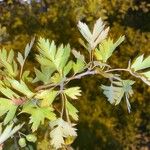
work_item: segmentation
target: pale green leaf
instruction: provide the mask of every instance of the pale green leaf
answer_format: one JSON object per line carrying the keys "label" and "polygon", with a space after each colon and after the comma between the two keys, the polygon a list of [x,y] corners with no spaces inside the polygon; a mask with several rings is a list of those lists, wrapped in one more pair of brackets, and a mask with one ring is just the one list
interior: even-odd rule
{"label": "pale green leaf", "polygon": [[122,98],[123,98],[124,92],[122,88],[120,87],[114,87],[112,84],[109,86],[102,85],[101,88],[105,91],[103,92],[106,97],[108,98],[108,100],[111,104],[115,104],[115,105],[119,104]]}
{"label": "pale green leaf", "polygon": [[150,81],[150,71],[145,72],[141,73],[143,75]]}
{"label": "pale green leaf", "polygon": [[40,124],[44,124],[44,120],[46,119],[50,120],[54,120],[56,119],[55,115],[56,116],[53,112],[53,108],[49,107],[44,107],[42,108],[34,106],[32,103],[27,103],[29,104],[26,104],[23,108],[21,113],[27,113],[31,115],[30,118],[30,122],[28,123],[32,123],[32,127],[31,127],[33,132],[37,130]]}
{"label": "pale green leaf", "polygon": [[19,97],[15,92],[8,88],[9,87],[0,86],[0,92],[5,96],[10,99],[13,99],[14,97],[18,98]]}
{"label": "pale green leaf", "polygon": [[65,76],[70,72],[73,66],[73,61],[71,61],[73,60],[69,61],[65,67],[64,66],[63,75]]}
{"label": "pale green leaf", "polygon": [[99,45],[99,49],[96,49],[94,53],[96,58],[96,59],[101,61],[106,62],[110,56],[111,56],[113,52],[116,48],[118,46],[124,41],[125,37],[123,36],[119,37],[119,39],[114,43],[112,42],[114,41],[109,38],[105,40]]}
{"label": "pale green leaf", "polygon": [[14,79],[8,79],[12,87],[19,92],[25,95],[29,98],[33,97],[34,94],[28,87],[25,83],[24,81],[23,83],[22,79],[20,82]]}
{"label": "pale green leaf", "polygon": [[144,55],[139,55],[141,56],[137,57],[131,66],[131,69],[134,69],[134,71],[137,71],[149,68],[150,66],[150,56],[148,56],[148,57],[144,59]]}
{"label": "pale green leaf", "polygon": [[77,27],[78,25],[79,30],[88,43],[89,47],[88,50],[94,50],[97,45],[103,40],[107,37],[109,29],[109,28],[104,29],[105,27],[105,25],[101,19],[100,17],[96,22],[93,29],[93,33],[91,33],[91,32],[86,24],[79,21]]}
{"label": "pale green leaf", "polygon": [[66,95],[73,99],[78,99],[77,95],[78,96],[81,96],[81,92],[80,87],[70,87],[72,88],[65,89],[64,92]]}
{"label": "pale green leaf", "polygon": [[12,121],[14,117],[18,106],[17,106],[9,99],[4,98],[0,98],[0,116],[1,116],[5,114],[7,114],[4,120],[4,125],[8,124],[11,120]]}
{"label": "pale green leaf", "polygon": [[26,59],[29,54],[29,52],[30,52],[35,40],[35,38],[33,38],[30,43],[26,45],[24,53],[24,59]]}
{"label": "pale green leaf", "polygon": [[20,65],[23,66],[24,64],[24,59],[21,53],[19,51],[18,54],[17,59]]}
{"label": "pale green leaf", "polygon": [[53,102],[57,95],[58,91],[50,90],[43,90],[45,91],[40,91],[40,93],[38,93],[35,97],[35,98],[43,100],[41,102],[41,106],[43,107],[50,106]]}
{"label": "pale green leaf", "polygon": [[12,76],[13,77],[17,75],[17,73],[14,67],[16,67],[14,65],[14,61],[15,63],[13,56],[14,58],[14,53],[12,49],[7,55],[7,53],[6,49],[2,49],[1,51],[0,49],[0,60],[1,64],[4,68],[4,72],[9,76]]}
{"label": "pale green leaf", "polygon": [[22,128],[23,124],[19,124],[19,125],[13,127],[14,123],[10,123],[12,124],[7,125],[3,132],[2,133],[1,135],[0,133],[0,146],[2,144],[9,138]]}
{"label": "pale green leaf", "polygon": [[78,113],[77,115],[78,111],[67,99],[66,104],[66,106],[69,114],[73,119],[77,121],[78,119]]}
{"label": "pale green leaf", "polygon": [[77,59],[76,63],[73,63],[73,67],[74,73],[75,74],[82,72],[86,67],[85,62],[81,61],[83,60]]}
{"label": "pale green leaf", "polygon": [[85,62],[85,60],[84,55],[83,55],[79,52],[75,50],[72,50],[72,52],[75,57],[75,58],[79,59],[84,62]]}
{"label": "pale green leaf", "polygon": [[133,93],[132,86],[134,83],[134,81],[130,80],[122,80],[118,81],[112,81],[112,84],[109,86],[102,85],[101,88],[105,91],[103,92],[104,94],[108,99],[108,100],[111,104],[115,104],[116,105],[120,103],[121,99],[125,96],[126,101],[128,110],[130,113],[130,108],[131,108],[128,98],[129,100],[129,96],[132,96]]}
{"label": "pale green leaf", "polygon": [[65,121],[61,118],[58,118],[58,119],[51,122],[50,121],[50,126],[52,129],[50,133],[51,141],[51,145],[52,143],[53,147],[57,149],[62,148],[62,147],[64,144],[64,138],[71,137],[76,137],[77,135],[76,130],[71,123],[69,123]]}

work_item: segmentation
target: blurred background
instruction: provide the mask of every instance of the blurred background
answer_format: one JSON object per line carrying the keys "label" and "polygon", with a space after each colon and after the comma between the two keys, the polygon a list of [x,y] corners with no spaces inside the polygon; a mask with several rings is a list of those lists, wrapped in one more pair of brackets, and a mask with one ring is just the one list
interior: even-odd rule
{"label": "blurred background", "polygon": [[[33,36],[39,37],[40,36],[47,38],[51,40],[55,40],[57,44],[63,43],[65,44],[70,43],[71,47],[81,51],[84,53],[83,47],[79,43],[77,38],[81,37],[76,25],[79,20],[83,21],[92,26],[100,16],[110,28],[109,36],[116,40],[121,35],[125,35],[126,39],[116,51],[109,62],[113,68],[126,67],[129,59],[133,59],[140,54],[144,53],[149,56],[150,52],[150,0],[31,0],[0,0],[0,47],[6,47],[7,50],[13,49],[21,52],[24,48],[27,42],[29,42]],[[73,145],[74,148],[78,150],[150,150],[150,87],[149,87],[138,80],[134,86],[134,95],[130,100],[132,108],[130,115],[127,111],[125,101],[122,100],[121,104],[117,106],[112,106],[107,101],[100,88],[101,83],[107,83],[107,81],[102,78],[93,76],[95,77],[87,77],[81,80],[74,83],[80,85],[83,91],[83,95],[75,104],[79,110],[80,114],[79,122],[77,126],[78,130],[78,136]],[[46,148],[48,140],[42,138],[43,129],[41,129],[41,135],[39,135],[39,142],[36,146],[36,149],[47,150]],[[34,65],[34,55],[32,52],[29,60],[29,65]],[[122,74],[123,78],[129,78],[128,74]],[[33,52],[36,52],[36,47],[34,47]]]}

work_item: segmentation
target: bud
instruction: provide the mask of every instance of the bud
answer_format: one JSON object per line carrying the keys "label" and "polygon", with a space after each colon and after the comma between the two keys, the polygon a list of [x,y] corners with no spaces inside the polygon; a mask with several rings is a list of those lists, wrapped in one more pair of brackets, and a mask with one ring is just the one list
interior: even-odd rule
{"label": "bud", "polygon": [[21,146],[19,147],[23,147],[22,148],[26,146],[26,142],[25,138],[20,138],[18,142],[18,144]]}
{"label": "bud", "polygon": [[30,134],[26,136],[27,141],[32,142],[36,142],[37,138],[35,135],[31,134]]}

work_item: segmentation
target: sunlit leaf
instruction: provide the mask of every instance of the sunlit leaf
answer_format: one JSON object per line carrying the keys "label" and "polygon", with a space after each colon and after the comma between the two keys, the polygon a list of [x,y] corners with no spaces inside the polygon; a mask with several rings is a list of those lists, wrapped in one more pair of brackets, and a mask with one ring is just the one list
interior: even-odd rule
{"label": "sunlit leaf", "polygon": [[94,53],[98,61],[99,60],[103,62],[106,62],[110,56],[111,56],[113,52],[116,48],[118,46],[123,42],[125,37],[123,36],[119,37],[119,39],[114,43],[112,42],[114,41],[109,38],[105,40],[99,45],[99,49],[96,49]]}
{"label": "sunlit leaf", "polygon": [[77,95],[78,96],[81,96],[81,92],[80,87],[70,87],[72,88],[65,89],[64,92],[66,95],[73,99],[78,99]]}
{"label": "sunlit leaf", "polygon": [[18,106],[17,106],[9,99],[4,98],[0,98],[0,116],[1,116],[5,114],[7,114],[4,120],[4,125],[8,124],[11,120],[12,121],[14,117]]}
{"label": "sunlit leaf", "polygon": [[101,88],[105,91],[103,92],[106,97],[107,97],[109,102],[112,104],[118,105],[122,99],[123,97],[124,96],[125,96],[128,110],[130,113],[130,107],[131,107],[128,99],[130,95],[131,97],[133,93],[131,85],[132,86],[134,83],[134,81],[130,80],[123,80],[119,81],[113,81],[110,86],[108,86],[102,85]]}
{"label": "sunlit leaf", "polygon": [[38,128],[40,124],[44,124],[44,120],[46,119],[51,120],[55,120],[56,118],[54,113],[53,112],[53,108],[49,107],[43,107],[41,108],[36,106],[31,103],[26,104],[23,108],[22,113],[27,113],[31,115],[30,118],[30,122],[28,123],[32,123],[32,127],[31,127],[33,132],[38,129]]}
{"label": "sunlit leaf", "polygon": [[66,104],[66,106],[69,114],[73,119],[77,121],[78,119],[78,113],[77,115],[78,111],[67,99]]}
{"label": "sunlit leaf", "polygon": [[61,148],[64,143],[64,138],[71,137],[69,136],[73,137],[77,136],[76,130],[71,123],[69,123],[65,121],[61,118],[58,118],[57,120],[50,122],[50,126],[52,129],[52,131],[50,133],[51,140],[51,144],[52,144],[54,148],[58,149]]}
{"label": "sunlit leaf", "polygon": [[12,87],[19,92],[25,95],[29,98],[31,98],[34,94],[34,93],[30,91],[32,90],[29,90],[28,86],[25,84],[26,83],[21,80],[20,82],[16,80],[12,79],[9,79],[9,81]]}
{"label": "sunlit leaf", "polygon": [[22,128],[23,124],[20,124],[16,126],[14,126],[14,123],[10,123],[12,124],[7,125],[2,133],[0,133],[0,144],[2,144],[9,138]]}
{"label": "sunlit leaf", "polygon": [[41,105],[42,107],[49,106],[50,106],[56,97],[58,92],[53,90],[43,90],[45,91],[40,91],[40,93],[39,93],[35,96],[37,99],[41,99],[42,101],[41,100]]}
{"label": "sunlit leaf", "polygon": [[150,67],[150,56],[148,56],[148,57],[144,59],[144,55],[139,55],[141,56],[137,57],[131,66],[131,69],[134,69],[134,71],[137,71],[145,69]]}
{"label": "sunlit leaf", "polygon": [[90,31],[88,26],[84,23],[83,23],[80,21],[79,20],[77,27],[78,25],[79,30],[88,43],[90,47],[89,50],[94,50],[97,45],[103,40],[107,37],[109,29],[109,28],[104,29],[105,27],[105,25],[101,19],[100,17],[96,22],[94,26],[93,33],[90,32],[92,31]]}

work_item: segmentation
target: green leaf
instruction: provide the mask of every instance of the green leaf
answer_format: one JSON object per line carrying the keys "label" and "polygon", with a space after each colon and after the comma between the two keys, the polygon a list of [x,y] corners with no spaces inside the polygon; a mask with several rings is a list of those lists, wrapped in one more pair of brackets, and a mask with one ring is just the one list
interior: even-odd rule
{"label": "green leaf", "polygon": [[0,92],[7,97],[7,98],[12,99],[15,97],[18,98],[20,96],[18,95],[10,89],[8,87],[0,86]]}
{"label": "green leaf", "polygon": [[82,59],[77,59],[77,62],[73,64],[74,75],[75,74],[82,72],[86,67],[85,64],[86,63],[81,60]]}
{"label": "green leaf", "polygon": [[57,84],[61,82],[62,78],[59,73],[55,73],[51,78],[52,83]]}
{"label": "green leaf", "polygon": [[30,75],[30,71],[28,70],[27,70],[23,72],[22,76],[22,80],[25,81],[32,82],[33,78],[28,75]]}
{"label": "green leaf", "polygon": [[72,88],[65,89],[64,92],[66,95],[73,99],[78,99],[77,96],[81,96],[81,92],[80,87],[70,87]]}
{"label": "green leaf", "polygon": [[59,91],[49,90],[43,90],[45,91],[40,91],[40,93],[38,93],[35,97],[35,98],[40,99],[42,100],[41,105],[42,107],[46,107],[51,105],[56,97],[58,92]]}
{"label": "green leaf", "polygon": [[4,125],[8,124],[9,122],[13,120],[14,117],[18,106],[17,106],[9,99],[4,98],[0,98],[0,116],[1,116],[5,114],[7,114],[3,122],[4,122]]}
{"label": "green leaf", "polygon": [[8,79],[12,87],[19,92],[25,95],[29,98],[33,97],[34,95],[34,93],[30,91],[28,87],[25,83],[24,81],[23,83],[22,79],[20,82],[14,79]]}
{"label": "green leaf", "polygon": [[68,63],[64,68],[63,73],[64,77],[70,72],[73,66],[73,61],[72,60],[68,62]]}
{"label": "green leaf", "polygon": [[50,44],[49,40],[46,40],[42,38],[40,38],[38,44],[38,48],[40,55],[37,55],[37,59],[42,63],[42,58],[47,65],[49,60],[55,67],[60,74],[62,74],[62,72],[65,66],[68,61],[68,59],[70,55],[70,47],[69,45],[65,46],[63,46],[63,44],[60,45],[56,51],[56,48],[55,43],[52,41]]}
{"label": "green leaf", "polygon": [[73,119],[77,121],[78,119],[78,113],[77,115],[78,111],[67,99],[66,104],[66,106],[69,114]]}
{"label": "green leaf", "polygon": [[12,49],[8,54],[6,50],[7,49],[3,49],[1,50],[0,51],[0,59],[1,65],[5,68],[4,71],[8,76],[10,76],[15,77],[17,74],[17,68],[16,70],[17,66],[17,65],[14,60],[14,53]]}
{"label": "green leaf", "polygon": [[59,69],[63,69],[65,66],[69,58],[70,54],[70,45],[69,44],[66,46],[61,50],[58,49],[57,53],[58,53],[60,52],[58,51],[63,51],[63,53],[60,59],[60,61],[57,60],[57,59],[58,58],[56,53],[56,57],[55,55],[56,59],[55,62],[57,63],[60,62],[58,67]]}
{"label": "green leaf", "polygon": [[110,56],[111,56],[113,52],[116,48],[118,46],[124,41],[125,37],[123,36],[119,37],[119,39],[114,43],[112,42],[114,41],[109,38],[105,40],[99,45],[99,49],[96,49],[94,53],[97,60],[99,60],[103,62],[106,62]]}
{"label": "green leaf", "polygon": [[150,66],[150,56],[148,56],[148,57],[144,59],[144,55],[139,55],[141,56],[137,57],[131,66],[131,69],[134,69],[134,71],[137,71],[149,68]]}
{"label": "green leaf", "polygon": [[33,83],[39,81],[41,81],[45,84],[47,84],[51,82],[51,77],[52,73],[56,70],[55,69],[50,67],[51,66],[43,66],[42,64],[41,69],[41,71],[35,68],[34,68],[36,76],[36,77],[33,81]]}
{"label": "green leaf", "polygon": [[141,73],[143,75],[150,81],[150,71],[145,72]]}
{"label": "green leaf", "polygon": [[56,119],[55,115],[56,116],[53,112],[53,108],[49,107],[43,107],[41,108],[36,106],[31,103],[27,103],[29,104],[26,104],[23,108],[21,113],[27,113],[31,115],[30,118],[30,122],[28,123],[32,123],[32,127],[31,127],[33,132],[37,130],[40,124],[44,124],[44,120],[46,119],[50,120],[54,120]]}

